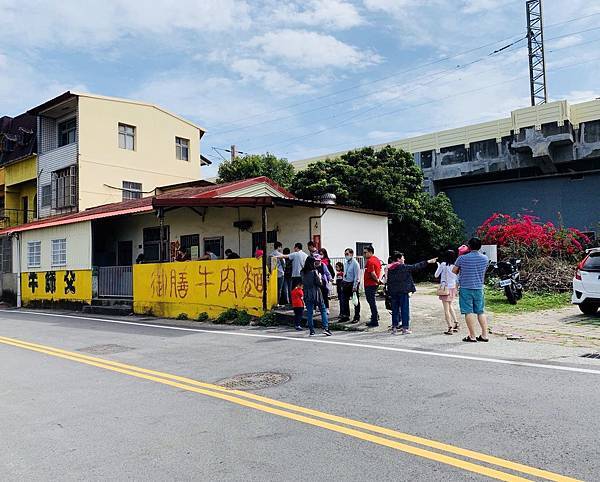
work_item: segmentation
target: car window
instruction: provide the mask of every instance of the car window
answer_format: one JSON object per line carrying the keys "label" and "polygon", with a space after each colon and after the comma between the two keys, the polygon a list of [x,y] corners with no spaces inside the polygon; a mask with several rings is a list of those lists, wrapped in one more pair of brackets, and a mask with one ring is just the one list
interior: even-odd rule
{"label": "car window", "polygon": [[584,270],[592,270],[596,271],[596,270],[600,271],[600,253],[592,253],[588,258],[584,264],[583,267]]}

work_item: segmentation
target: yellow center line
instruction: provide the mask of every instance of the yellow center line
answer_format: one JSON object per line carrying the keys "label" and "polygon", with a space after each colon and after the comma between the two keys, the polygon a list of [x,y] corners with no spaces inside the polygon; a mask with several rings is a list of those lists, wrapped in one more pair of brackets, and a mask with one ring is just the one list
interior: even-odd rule
{"label": "yellow center line", "polygon": [[[578,482],[572,478],[450,445],[366,423],[329,414],[245,392],[227,389],[222,387],[175,375],[146,369],[56,348],[0,336],[0,343],[6,344],[98,367],[217,398],[248,407],[340,433],[415,455],[501,480],[514,481],[529,480],[517,476],[423,449],[360,431],[327,422],[332,421],[363,429],[448,452],[491,464],[554,481]],[[325,419],[320,420],[246,400],[245,398]]]}

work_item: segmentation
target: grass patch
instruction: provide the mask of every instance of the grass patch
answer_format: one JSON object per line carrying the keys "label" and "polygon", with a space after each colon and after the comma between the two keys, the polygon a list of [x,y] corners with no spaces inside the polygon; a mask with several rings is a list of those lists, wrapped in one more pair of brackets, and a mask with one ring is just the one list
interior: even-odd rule
{"label": "grass patch", "polygon": [[522,299],[518,301],[516,305],[510,305],[504,294],[504,292],[498,289],[494,289],[486,286],[485,291],[486,310],[493,313],[510,314],[514,314],[561,308],[570,305],[571,293],[558,293],[536,294],[524,292]]}

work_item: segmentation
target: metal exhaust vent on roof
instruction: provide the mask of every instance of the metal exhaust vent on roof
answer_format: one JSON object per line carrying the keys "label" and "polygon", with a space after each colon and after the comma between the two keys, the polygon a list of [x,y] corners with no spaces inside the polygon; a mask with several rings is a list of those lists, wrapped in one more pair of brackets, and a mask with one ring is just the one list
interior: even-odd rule
{"label": "metal exhaust vent on roof", "polygon": [[321,195],[319,199],[319,200],[322,204],[326,204],[335,205],[336,203],[336,195],[332,193],[326,193],[322,195]]}

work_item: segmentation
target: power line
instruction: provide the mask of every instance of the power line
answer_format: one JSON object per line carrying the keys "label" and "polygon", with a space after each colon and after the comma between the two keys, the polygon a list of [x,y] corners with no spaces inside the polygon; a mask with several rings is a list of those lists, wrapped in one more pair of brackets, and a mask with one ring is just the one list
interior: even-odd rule
{"label": "power line", "polygon": [[[363,94],[340,100],[335,102],[285,116],[269,119],[246,125],[242,127],[224,132],[228,132],[244,130],[258,126],[298,117],[300,115],[317,111],[359,99],[371,96],[374,92],[368,92]],[[457,68],[464,68],[475,63],[485,60],[491,56],[525,40],[526,36],[519,39],[491,53],[472,62],[441,71],[442,72],[451,72],[456,71]],[[398,82],[400,83],[391,84],[388,88],[403,84],[403,82]],[[424,73],[423,76],[428,76],[432,74]]]}
{"label": "power line", "polygon": [[[223,123],[222,126],[231,125],[241,121],[295,107],[333,96],[372,84],[376,83],[404,74],[449,60],[511,39],[520,34],[515,34],[508,37],[448,56],[443,57],[434,61],[426,63],[392,74],[350,86],[343,89],[319,96],[310,99],[254,114]],[[545,26],[546,30],[562,25],[586,19],[595,16],[600,15],[600,11],[587,15],[573,18]],[[213,134],[223,134],[247,128],[243,126],[230,129],[213,131]],[[583,32],[595,29],[582,31]]]}
{"label": "power line", "polygon": [[[368,117],[362,118],[361,121],[384,117],[400,112],[416,108],[449,99],[488,89],[488,88],[513,82],[517,80],[521,80],[524,76],[519,76],[494,84],[490,84],[480,88],[462,92],[448,96],[431,100],[415,105],[409,106]],[[318,135],[324,132],[356,123],[358,121],[352,120],[328,127],[300,136],[264,146],[259,146],[254,149],[257,150],[282,144],[285,146],[289,145],[298,140]],[[600,57],[572,64],[558,68],[549,70],[551,72],[556,72],[595,61],[600,60]]]}
{"label": "power line", "polygon": [[[425,86],[435,82],[447,75],[443,75],[430,81],[403,92],[403,93],[386,100],[385,103],[377,103],[365,110],[363,108],[361,111],[350,116],[347,120],[362,116],[365,113],[377,109],[398,99],[402,99],[406,94],[411,93]],[[288,132],[288,130],[279,130],[249,139],[244,139],[242,142],[254,140],[279,134],[283,132]],[[347,113],[353,112],[356,110],[352,109],[341,113],[337,113],[328,117],[319,119],[319,121],[327,120],[339,117]],[[552,50],[553,52],[570,48],[573,48],[587,43],[591,43],[598,40],[594,40],[592,41],[569,46],[557,48]],[[579,32],[572,32],[568,34],[553,37],[547,40],[553,40],[584,32],[583,30]],[[486,59],[488,57],[483,57],[459,67],[460,68],[464,68]],[[509,53],[519,49],[514,46],[519,42],[513,42],[512,49],[503,50],[504,53]],[[458,71],[455,69],[450,69],[440,72],[447,72],[452,73]],[[493,70],[495,70],[492,68],[476,74],[480,75]],[[586,29],[585,32],[592,30],[600,29],[600,27],[596,27],[591,29]]]}

